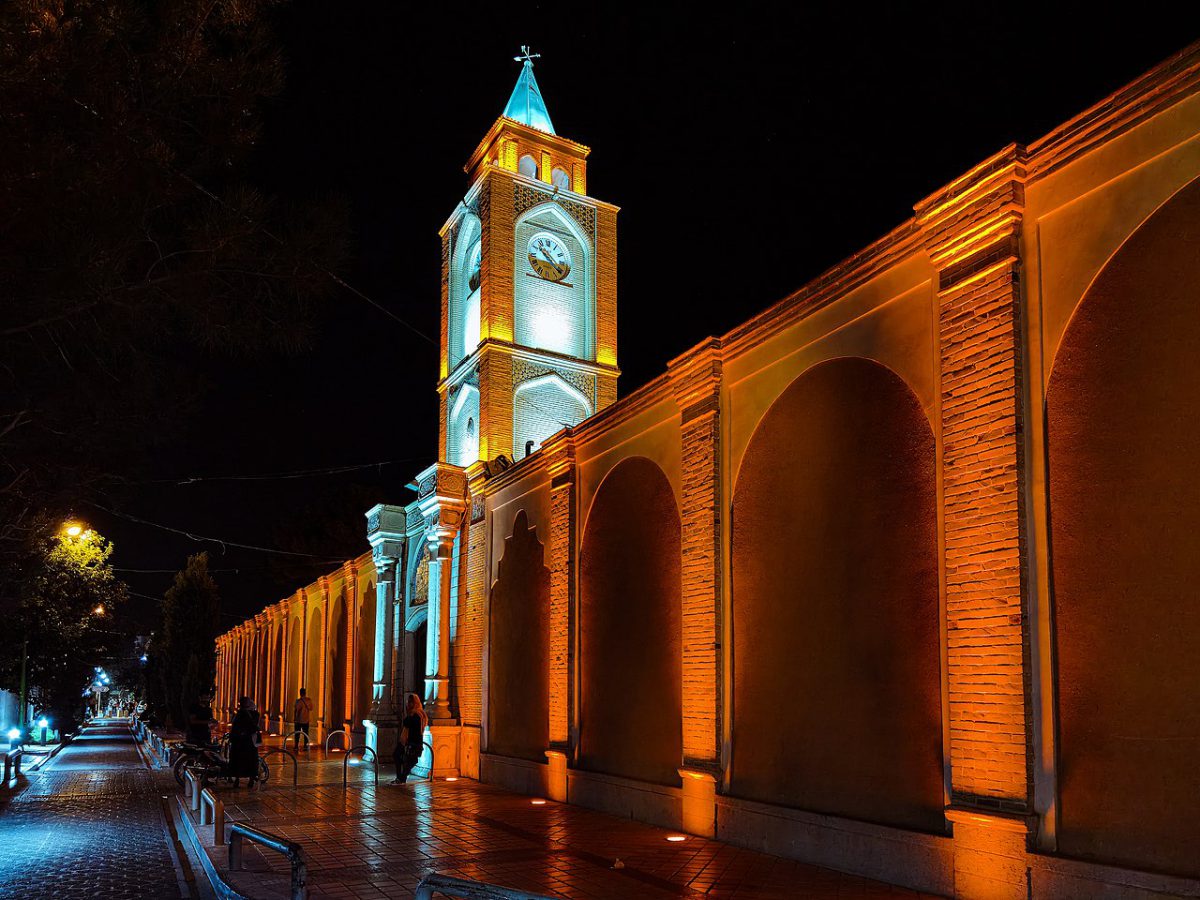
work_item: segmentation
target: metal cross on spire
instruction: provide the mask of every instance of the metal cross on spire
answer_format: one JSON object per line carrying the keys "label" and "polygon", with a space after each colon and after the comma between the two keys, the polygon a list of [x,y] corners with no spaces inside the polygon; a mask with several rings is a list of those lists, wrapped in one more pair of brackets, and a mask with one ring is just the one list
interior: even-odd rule
{"label": "metal cross on spire", "polygon": [[532,59],[540,58],[541,54],[539,53],[530,53],[530,49],[528,45],[521,45],[521,55],[513,57],[514,61],[522,62],[532,65]]}

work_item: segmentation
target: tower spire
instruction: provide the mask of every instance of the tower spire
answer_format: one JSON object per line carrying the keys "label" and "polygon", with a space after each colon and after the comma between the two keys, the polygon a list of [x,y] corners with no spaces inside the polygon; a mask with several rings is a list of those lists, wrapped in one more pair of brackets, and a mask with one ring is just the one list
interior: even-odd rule
{"label": "tower spire", "polygon": [[541,54],[531,53],[528,45],[521,45],[521,55],[514,57],[514,61],[522,62],[522,68],[515,86],[503,114],[505,117],[545,132],[556,134],[533,72],[533,59],[540,58]]}

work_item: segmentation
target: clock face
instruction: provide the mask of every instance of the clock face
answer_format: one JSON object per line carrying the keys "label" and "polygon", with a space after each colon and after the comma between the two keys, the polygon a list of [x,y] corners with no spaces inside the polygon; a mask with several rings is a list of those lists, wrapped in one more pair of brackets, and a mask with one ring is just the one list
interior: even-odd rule
{"label": "clock face", "polygon": [[531,238],[528,245],[528,258],[531,266],[538,276],[549,281],[561,282],[571,271],[570,257],[566,249],[558,239],[546,233],[539,233]]}

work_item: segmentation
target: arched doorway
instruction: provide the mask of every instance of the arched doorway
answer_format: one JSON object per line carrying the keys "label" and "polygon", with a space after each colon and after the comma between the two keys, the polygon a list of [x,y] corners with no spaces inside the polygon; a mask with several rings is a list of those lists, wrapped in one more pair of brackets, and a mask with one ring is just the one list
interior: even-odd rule
{"label": "arched doorway", "polygon": [[285,676],[284,631],[284,623],[278,623],[274,630],[274,645],[273,649],[274,659],[274,665],[269,694],[269,715],[272,720],[272,731],[274,726],[285,714],[283,707],[281,693],[283,681]]}
{"label": "arched doorway", "polygon": [[1192,801],[1200,792],[1200,705],[1195,701],[1200,680],[1200,605],[1195,596],[1200,570],[1195,537],[1200,531],[1200,417],[1195,413],[1200,386],[1196,349],[1200,342],[1200,181],[1193,181],[1144,222],[1099,273],[1076,310],[1054,359],[1046,403],[1058,722],[1059,850],[1072,856],[1195,877],[1200,875],[1200,808]]}
{"label": "arched doorway", "polygon": [[287,692],[282,701],[282,712],[285,722],[284,733],[289,732],[294,721],[294,704],[299,695],[299,690],[302,685],[303,651],[303,626],[299,616],[294,616],[291,621],[288,645],[286,650],[287,662]]}
{"label": "arched doorway", "polygon": [[933,434],[919,400],[896,373],[868,359],[842,358],[818,365],[801,374],[773,404],[756,427],[736,478],[732,516],[733,733],[731,793],[741,798],[925,831],[943,831],[944,784],[940,671],[935,447]]}
{"label": "arched doorway", "polygon": [[373,583],[368,583],[363,591],[360,609],[358,632],[358,656],[356,710],[351,730],[364,731],[363,720],[369,718],[373,693],[376,625],[376,608],[375,589]]}
{"label": "arched doorway", "polygon": [[325,711],[321,705],[322,656],[324,652],[322,610],[319,606],[310,609],[306,653],[305,672],[304,681],[308,698],[313,702],[311,720],[313,731],[313,738],[317,737],[317,726],[325,717]]}
{"label": "arched doorway", "polygon": [[681,528],[673,490],[663,471],[649,459],[634,456],[619,463],[601,482],[587,518],[580,559],[580,655],[581,661],[580,766],[589,770],[663,785],[679,785],[678,767],[682,764]]}
{"label": "arched doorway", "polygon": [[426,618],[422,617],[418,623],[405,633],[404,644],[404,692],[413,692],[418,694],[424,702],[427,698],[426,670],[428,630]]}

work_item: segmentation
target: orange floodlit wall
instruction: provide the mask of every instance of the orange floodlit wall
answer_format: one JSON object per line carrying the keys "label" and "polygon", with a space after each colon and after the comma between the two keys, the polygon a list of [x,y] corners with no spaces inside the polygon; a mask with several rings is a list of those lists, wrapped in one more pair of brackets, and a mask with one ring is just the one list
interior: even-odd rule
{"label": "orange floodlit wall", "polygon": [[[436,769],[942,895],[971,898],[1200,896],[1200,711],[1200,603],[1200,468],[1200,45],[1195,45],[1031,145],[1007,146],[914,206],[914,217],[736,328],[681,352],[662,376],[555,436],[512,466],[494,457],[510,448],[512,358],[500,352],[479,357],[485,461],[439,471],[404,513],[417,540],[458,538],[459,556],[449,580],[450,715],[434,728]],[[343,567],[220,638],[221,707],[260,681],[267,651],[265,698],[276,717],[305,682],[319,688],[322,723],[334,723],[354,696],[353,722],[364,717],[366,594],[375,573],[369,557]],[[484,329],[504,327],[512,291],[511,192],[497,192],[479,218],[493,257],[484,266]],[[602,251],[616,208],[603,208],[597,225],[598,299],[597,354],[615,359],[615,246]]]}

